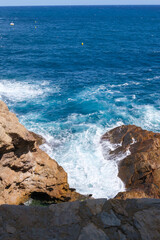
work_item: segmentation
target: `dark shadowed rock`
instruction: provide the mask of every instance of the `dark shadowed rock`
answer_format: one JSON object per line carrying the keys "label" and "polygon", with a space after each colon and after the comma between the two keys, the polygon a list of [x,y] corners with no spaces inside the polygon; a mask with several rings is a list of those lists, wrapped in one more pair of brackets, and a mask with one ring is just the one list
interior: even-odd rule
{"label": "dark shadowed rock", "polygon": [[114,150],[110,152],[110,156],[116,156],[121,155],[128,151],[131,153],[123,159],[119,164],[119,176],[126,185],[127,191],[123,193],[118,193],[117,198],[127,199],[125,198],[160,198],[160,134],[149,131],[143,130],[139,127],[132,125],[127,126],[123,125],[112,130],[108,132],[102,137],[102,141],[108,141],[116,146]]}
{"label": "dark shadowed rock", "polygon": [[156,240],[160,239],[160,199],[139,199],[117,200],[118,199],[109,200],[101,199],[97,200],[93,199],[82,202],[77,201],[72,203],[63,203],[55,205],[51,205],[50,207],[37,207],[15,206],[4,205],[0,206],[0,240],[76,240],[152,240]]}

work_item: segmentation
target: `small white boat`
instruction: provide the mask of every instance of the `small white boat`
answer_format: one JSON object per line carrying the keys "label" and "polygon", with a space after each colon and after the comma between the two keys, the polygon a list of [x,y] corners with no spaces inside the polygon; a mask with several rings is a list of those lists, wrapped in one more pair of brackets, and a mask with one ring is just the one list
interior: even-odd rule
{"label": "small white boat", "polygon": [[12,22],[11,21],[10,26],[14,26],[14,23]]}

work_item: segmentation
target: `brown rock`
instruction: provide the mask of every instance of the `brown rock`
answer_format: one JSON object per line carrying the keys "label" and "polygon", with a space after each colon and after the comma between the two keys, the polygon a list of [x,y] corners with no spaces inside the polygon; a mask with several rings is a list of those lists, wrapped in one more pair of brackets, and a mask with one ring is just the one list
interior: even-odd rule
{"label": "brown rock", "polygon": [[78,199],[82,197],[81,195],[75,192],[70,190],[67,180],[67,175],[63,168],[57,164],[57,162],[50,158],[46,153],[39,149],[38,145],[42,144],[43,142],[42,138],[28,131],[24,126],[19,123],[18,119],[14,113],[9,112],[8,108],[4,102],[0,101],[0,204],[19,204],[23,203],[31,196],[38,198],[47,200],[64,201],[72,201]]}
{"label": "brown rock", "polygon": [[125,184],[128,192],[118,194],[117,198],[127,199],[125,198],[141,198],[145,197],[152,198],[160,198],[160,133],[154,133],[150,131],[143,130],[139,127],[132,125],[127,126],[123,125],[112,130],[107,133],[102,137],[102,141],[109,141],[117,146],[115,150],[109,152],[111,156],[122,154],[126,152],[126,151],[130,151],[130,155],[129,155],[122,160],[119,165],[119,176]]}
{"label": "brown rock", "polygon": [[30,131],[31,135],[35,138],[37,146],[38,145],[39,146],[45,143],[46,143],[45,137],[44,139],[41,135],[40,135]]}

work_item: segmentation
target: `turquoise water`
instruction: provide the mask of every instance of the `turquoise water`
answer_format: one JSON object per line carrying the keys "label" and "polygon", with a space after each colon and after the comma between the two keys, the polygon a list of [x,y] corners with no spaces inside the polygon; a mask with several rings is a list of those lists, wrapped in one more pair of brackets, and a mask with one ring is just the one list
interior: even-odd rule
{"label": "turquoise water", "polygon": [[[0,8],[0,98],[6,102],[12,111],[17,114],[21,122],[29,129],[41,134],[46,137],[47,142],[42,148],[60,164],[64,167],[68,174],[70,186],[76,188],[79,192],[87,194],[92,193],[94,197],[113,197],[120,191],[124,189],[124,185],[118,177],[117,159],[109,159],[106,149],[115,148],[107,143],[104,147],[100,143],[100,138],[106,131],[122,124],[135,124],[149,130],[160,132],[160,19],[160,6],[140,7],[96,7],[24,7]],[[12,21],[16,24],[10,27]]]}

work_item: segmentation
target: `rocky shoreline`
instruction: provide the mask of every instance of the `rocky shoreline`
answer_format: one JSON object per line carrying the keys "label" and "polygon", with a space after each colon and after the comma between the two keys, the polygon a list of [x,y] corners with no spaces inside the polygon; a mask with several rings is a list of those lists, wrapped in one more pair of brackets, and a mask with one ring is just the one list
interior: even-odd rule
{"label": "rocky shoreline", "polygon": [[[0,101],[0,194],[0,240],[26,240],[30,239],[57,240],[84,240],[89,239],[119,240],[160,239],[160,138],[160,134],[147,131],[133,125],[124,126],[118,127],[108,132],[102,136],[101,142],[109,141],[114,147],[109,153],[110,157],[119,156],[125,156],[119,163],[119,176],[126,185],[126,192],[119,193],[113,200],[99,199],[88,199],[69,187],[67,178],[67,174],[61,166],[38,147],[45,141],[42,137],[34,133],[28,131],[24,126],[20,124],[15,114],[10,112],[4,102]],[[48,207],[40,207],[12,206],[24,204],[30,197],[37,200],[55,204]]]}
{"label": "rocky shoreline", "polygon": [[102,137],[102,141],[108,141],[117,147],[113,151],[109,151],[111,156],[115,156],[124,155],[127,151],[129,152],[119,163],[119,176],[125,184],[126,188],[126,192],[120,193],[115,197],[119,199],[136,198],[160,198],[160,134],[149,131],[144,130],[139,127],[132,125],[127,126],[123,125],[112,130],[108,132]]}
{"label": "rocky shoreline", "polygon": [[14,113],[9,112],[8,108],[4,102],[0,101],[0,172],[0,204],[16,204],[14,205],[22,204],[27,201],[30,197],[35,198],[40,200],[44,200],[52,202],[59,202],[74,201],[85,197],[75,192],[74,189],[70,189],[67,179],[67,174],[61,166],[59,166],[57,162],[49,157],[48,155],[39,148],[39,144],[40,144],[44,141],[40,136],[28,131],[24,126],[19,123],[18,119]]}

